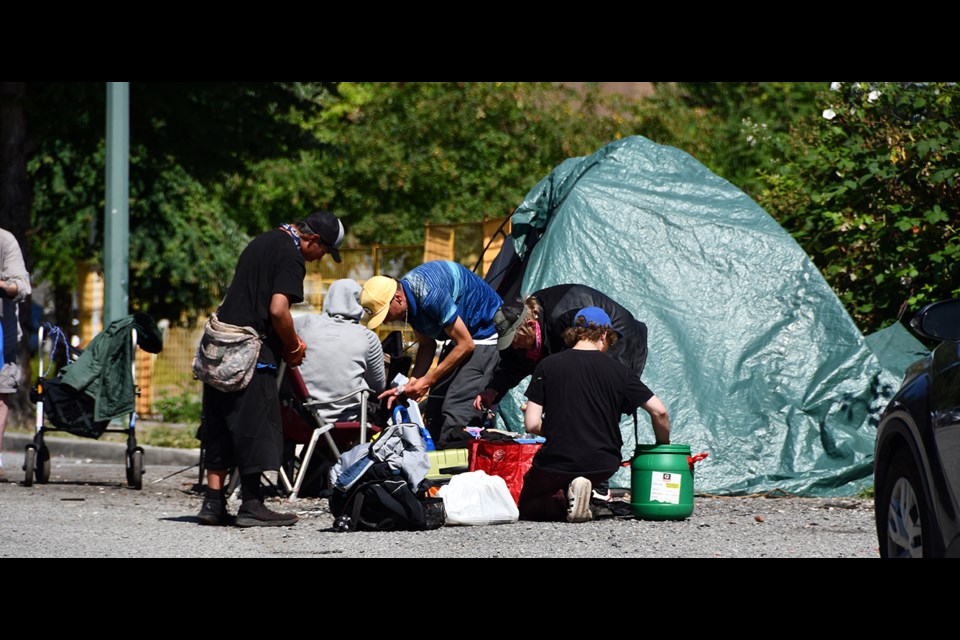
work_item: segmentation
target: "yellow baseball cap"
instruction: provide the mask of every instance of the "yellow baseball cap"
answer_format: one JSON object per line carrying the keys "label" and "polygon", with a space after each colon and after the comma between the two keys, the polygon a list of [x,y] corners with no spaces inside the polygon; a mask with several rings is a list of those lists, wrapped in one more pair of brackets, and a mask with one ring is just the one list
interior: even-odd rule
{"label": "yellow baseball cap", "polygon": [[368,318],[366,322],[367,328],[372,330],[377,328],[384,320],[389,310],[390,303],[397,291],[398,283],[395,279],[385,276],[373,276],[364,284],[360,297],[360,304]]}

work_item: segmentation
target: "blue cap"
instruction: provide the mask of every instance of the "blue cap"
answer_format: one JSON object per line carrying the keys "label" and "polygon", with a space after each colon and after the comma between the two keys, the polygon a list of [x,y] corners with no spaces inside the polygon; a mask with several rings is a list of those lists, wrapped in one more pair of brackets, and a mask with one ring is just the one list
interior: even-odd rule
{"label": "blue cap", "polygon": [[604,310],[598,307],[587,307],[580,310],[574,318],[574,324],[576,325],[579,319],[583,318],[587,324],[592,323],[600,327],[608,327],[614,331],[618,336],[622,338],[622,333],[612,327],[612,321]]}

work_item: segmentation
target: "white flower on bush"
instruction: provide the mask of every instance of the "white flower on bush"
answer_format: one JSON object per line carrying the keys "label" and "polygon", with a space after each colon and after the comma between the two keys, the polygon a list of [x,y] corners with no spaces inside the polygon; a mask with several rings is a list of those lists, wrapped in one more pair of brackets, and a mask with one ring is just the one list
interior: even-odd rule
{"label": "white flower on bush", "polygon": [[824,119],[831,120],[836,117],[836,113],[833,109],[829,108],[822,111],[822,116]]}
{"label": "white flower on bush", "polygon": [[830,90],[833,91],[839,91],[841,87],[842,86],[840,82],[832,82],[830,86]]}
{"label": "white flower on bush", "polygon": [[867,100],[871,103],[875,103],[879,98],[881,94],[879,90],[872,90],[868,95]]}

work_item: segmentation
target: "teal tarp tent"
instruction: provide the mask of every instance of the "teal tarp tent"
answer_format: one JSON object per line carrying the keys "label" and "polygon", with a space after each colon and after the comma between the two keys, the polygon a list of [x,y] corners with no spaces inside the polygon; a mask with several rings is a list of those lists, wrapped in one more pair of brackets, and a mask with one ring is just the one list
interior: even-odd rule
{"label": "teal tarp tent", "polygon": [[[682,151],[636,136],[610,143],[591,156],[566,160],[531,190],[512,216],[512,250],[526,264],[520,291],[524,296],[545,286],[573,282],[590,285],[613,297],[649,326],[649,354],[643,380],[665,402],[671,414],[673,443],[690,444],[693,453],[707,452],[710,456],[696,466],[696,491],[739,495],[778,489],[799,495],[851,495],[872,484],[872,449],[878,415],[902,377],[902,363],[923,354],[923,347],[897,323],[876,341],[889,351],[881,363],[814,264],[787,232],[744,193]],[[501,417],[511,430],[522,431],[520,408],[526,380],[500,402]],[[634,447],[632,418],[623,418],[624,459],[631,457]],[[640,443],[654,442],[649,418],[640,410]],[[621,469],[610,484],[629,488],[629,469]]]}

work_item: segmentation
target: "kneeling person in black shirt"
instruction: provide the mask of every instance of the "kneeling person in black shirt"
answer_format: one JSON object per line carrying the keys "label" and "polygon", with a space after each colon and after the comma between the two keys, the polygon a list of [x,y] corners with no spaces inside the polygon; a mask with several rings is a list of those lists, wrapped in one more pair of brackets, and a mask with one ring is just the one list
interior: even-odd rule
{"label": "kneeling person in black shirt", "polygon": [[570,348],[547,357],[537,365],[526,393],[525,425],[527,432],[545,436],[546,441],[537,453],[525,478],[519,501],[520,518],[526,520],[582,522],[593,519],[589,503],[594,484],[606,483],[620,466],[623,442],[620,430],[620,415],[633,413],[640,406],[650,415],[657,444],[670,444],[670,422],[668,412],[659,398],[626,366],[605,353],[619,336],[606,313],[598,307],[586,307],[578,313],[573,327],[567,330],[564,337]]}

